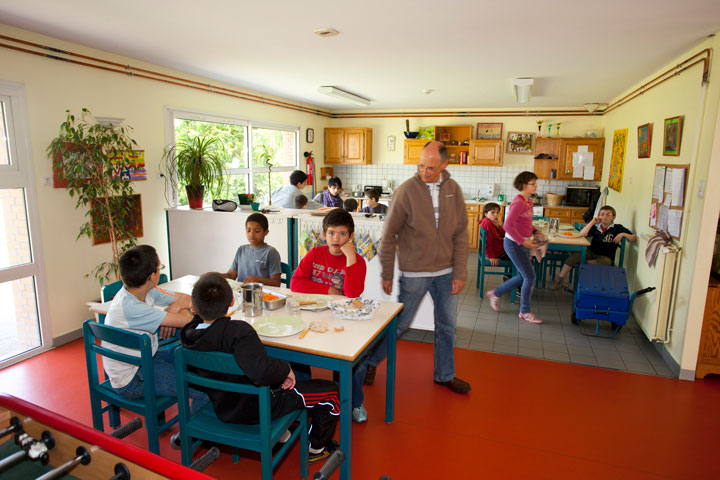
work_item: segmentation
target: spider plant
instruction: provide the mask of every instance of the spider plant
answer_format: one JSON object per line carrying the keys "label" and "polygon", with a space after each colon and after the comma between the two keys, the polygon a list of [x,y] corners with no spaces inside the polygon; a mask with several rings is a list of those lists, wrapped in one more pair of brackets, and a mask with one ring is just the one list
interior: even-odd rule
{"label": "spider plant", "polygon": [[188,142],[179,142],[165,149],[163,159],[164,169],[167,173],[166,180],[173,182],[175,178],[178,184],[185,184],[188,196],[188,200],[191,208],[202,208],[203,195],[206,188],[215,197],[219,196],[225,183],[224,160],[224,146],[218,138],[212,137],[196,137]]}

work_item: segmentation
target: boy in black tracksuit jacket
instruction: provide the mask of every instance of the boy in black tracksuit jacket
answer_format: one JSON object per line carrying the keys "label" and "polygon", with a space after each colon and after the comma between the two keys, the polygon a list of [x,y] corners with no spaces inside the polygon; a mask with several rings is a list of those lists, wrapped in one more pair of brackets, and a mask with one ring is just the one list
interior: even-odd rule
{"label": "boy in black tracksuit jacket", "polygon": [[[276,418],[290,411],[302,408],[311,408],[310,449],[310,463],[326,458],[337,447],[332,439],[339,415],[338,387],[334,382],[323,380],[295,381],[295,375],[287,362],[268,356],[255,330],[247,322],[231,319],[225,315],[233,300],[233,293],[227,281],[218,273],[206,273],[196,282],[192,294],[192,306],[197,315],[181,331],[181,342],[186,348],[202,351],[231,353],[246,375],[240,376],[201,371],[197,372],[212,378],[271,386],[271,417]],[[207,390],[217,416],[223,422],[253,424],[259,421],[258,396],[213,390]]]}

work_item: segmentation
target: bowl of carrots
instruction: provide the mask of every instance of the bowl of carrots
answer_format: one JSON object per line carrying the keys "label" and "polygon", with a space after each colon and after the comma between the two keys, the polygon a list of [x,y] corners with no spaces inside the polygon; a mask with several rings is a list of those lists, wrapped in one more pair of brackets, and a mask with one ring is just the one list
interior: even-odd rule
{"label": "bowl of carrots", "polygon": [[284,306],[286,301],[286,296],[278,292],[263,289],[262,300],[264,309],[271,310],[275,310],[280,308]]}

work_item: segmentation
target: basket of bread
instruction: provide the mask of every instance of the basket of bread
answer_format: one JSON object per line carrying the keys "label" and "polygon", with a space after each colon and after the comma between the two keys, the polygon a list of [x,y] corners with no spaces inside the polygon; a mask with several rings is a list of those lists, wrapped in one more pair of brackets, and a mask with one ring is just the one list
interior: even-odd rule
{"label": "basket of bread", "polygon": [[333,311],[334,316],[339,319],[346,320],[367,320],[372,318],[379,306],[379,301],[375,300],[358,298],[354,299],[342,299],[333,301],[328,304],[329,308]]}

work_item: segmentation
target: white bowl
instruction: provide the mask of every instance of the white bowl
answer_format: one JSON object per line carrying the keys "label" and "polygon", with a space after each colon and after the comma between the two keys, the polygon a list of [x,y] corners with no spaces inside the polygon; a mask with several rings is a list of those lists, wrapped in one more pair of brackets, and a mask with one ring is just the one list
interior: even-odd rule
{"label": "white bowl", "polygon": [[[379,305],[379,301],[359,298],[357,299],[346,299],[336,300],[328,304],[328,307],[332,310],[335,317],[339,319],[348,320],[367,320],[372,318]],[[351,304],[356,300],[362,301],[363,305],[357,308],[352,305]]]}

